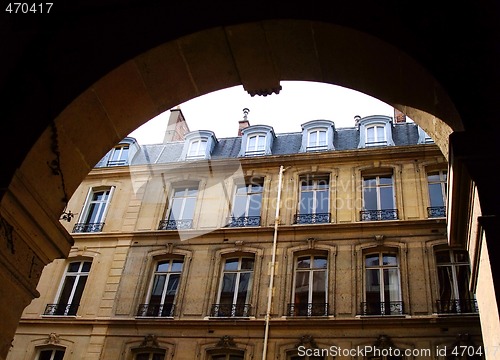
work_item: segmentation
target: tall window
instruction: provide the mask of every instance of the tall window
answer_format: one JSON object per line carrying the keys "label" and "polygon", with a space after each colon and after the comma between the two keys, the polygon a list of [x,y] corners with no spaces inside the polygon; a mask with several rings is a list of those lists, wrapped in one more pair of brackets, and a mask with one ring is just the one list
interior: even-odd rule
{"label": "tall window", "polygon": [[101,232],[104,225],[104,221],[109,205],[112,193],[114,188],[112,187],[107,187],[105,188],[96,188],[90,189],[86,202],[84,205],[81,216],[78,223],[76,223],[72,231],[76,233],[89,232]]}
{"label": "tall window", "polygon": [[160,229],[163,230],[188,229],[192,228],[196,202],[198,194],[198,185],[191,185],[174,188],[173,193],[167,213],[166,219],[160,222]]}
{"label": "tall window", "polygon": [[265,154],[266,142],[266,135],[264,134],[256,134],[248,136],[247,142],[246,155],[263,155]]}
{"label": "tall window", "polygon": [[319,255],[307,255],[296,258],[294,286],[292,296],[293,301],[289,306],[288,312],[289,316],[328,316],[327,285],[327,257]]}
{"label": "tall window", "polygon": [[237,257],[235,258],[229,258],[225,259],[222,271],[217,302],[212,308],[212,316],[217,317],[248,317],[250,310],[250,302],[252,290],[252,282],[254,266],[254,257]]}
{"label": "tall window", "polygon": [[439,287],[439,299],[437,303],[439,313],[466,313],[477,312],[476,302],[473,295],[469,290],[470,270],[468,252],[465,250],[456,250],[448,249],[435,252]]}
{"label": "tall window", "polygon": [[300,197],[298,209],[298,213],[295,218],[295,223],[300,224],[326,223],[330,222],[329,203],[329,176],[307,176],[300,179]]}
{"label": "tall window", "polygon": [[206,157],[206,153],[207,141],[206,139],[198,139],[190,142],[187,154],[186,158],[190,159],[202,159]]}
{"label": "tall window", "polygon": [[393,178],[391,174],[386,175],[368,176],[363,176],[363,209],[361,212],[361,221],[380,220],[392,220],[398,218],[397,209],[395,209],[395,200],[393,182]]}
{"label": "tall window", "polygon": [[55,304],[48,304],[43,315],[76,315],[87,280],[92,263],[91,261],[74,261],[69,264],[58,297],[58,302]]}
{"label": "tall window", "polygon": [[232,206],[231,217],[228,222],[231,227],[260,226],[263,185],[262,179],[258,179],[248,184],[240,184],[236,185],[236,190]]}
{"label": "tall window", "polygon": [[141,352],[136,354],[134,358],[134,360],[164,360],[165,358],[165,352],[158,352],[154,351],[156,352]]}
{"label": "tall window", "polygon": [[366,137],[365,144],[367,147],[372,146],[377,146],[386,145],[387,143],[386,135],[385,130],[385,124],[375,124],[366,127]]}
{"label": "tall window", "polygon": [[242,351],[227,351],[223,353],[212,354],[209,359],[212,360],[243,360],[244,358],[244,352]]}
{"label": "tall window", "polygon": [[398,259],[397,255],[392,253],[383,252],[368,254],[365,257],[365,289],[364,294],[365,298],[362,304],[361,313],[365,315],[395,315],[403,313],[403,305],[401,300],[400,277]]}
{"label": "tall window", "polygon": [[181,274],[183,266],[183,260],[179,259],[161,260],[156,264],[155,269],[149,289],[148,294],[147,303],[143,304],[139,307],[138,316],[169,317],[173,317],[175,308],[175,303],[180,281]]}
{"label": "tall window", "polygon": [[328,149],[327,144],[327,130],[323,128],[316,128],[308,131],[307,147],[307,151],[324,150]]}
{"label": "tall window", "polygon": [[446,203],[447,175],[447,170],[441,170],[439,171],[432,171],[427,174],[428,183],[429,199],[430,206],[428,209],[428,218],[441,217],[446,217],[445,205],[446,207]]}
{"label": "tall window", "polygon": [[61,360],[64,358],[65,350],[63,349],[57,348],[59,349],[44,349],[39,351],[37,355],[36,360]]}
{"label": "tall window", "polygon": [[118,166],[127,165],[128,163],[129,149],[129,145],[121,145],[113,148],[109,159],[107,165],[110,166]]}

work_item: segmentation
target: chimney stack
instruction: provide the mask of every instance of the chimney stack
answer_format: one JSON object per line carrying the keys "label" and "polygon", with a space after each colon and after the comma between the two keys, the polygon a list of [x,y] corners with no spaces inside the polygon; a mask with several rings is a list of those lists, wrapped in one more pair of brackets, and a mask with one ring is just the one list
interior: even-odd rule
{"label": "chimney stack", "polygon": [[171,109],[171,111],[166,130],[163,142],[164,143],[175,141],[179,141],[184,140],[185,135],[190,132],[189,128],[184,117],[180,108],[176,107],[175,109]]}
{"label": "chimney stack", "polygon": [[394,122],[397,123],[405,123],[406,121],[406,115],[400,111],[394,108]]}
{"label": "chimney stack", "polygon": [[243,120],[240,120],[239,123],[238,136],[242,136],[242,130],[250,126],[250,124],[248,120],[248,114],[250,110],[248,108],[244,108],[243,111],[244,117],[243,115]]}

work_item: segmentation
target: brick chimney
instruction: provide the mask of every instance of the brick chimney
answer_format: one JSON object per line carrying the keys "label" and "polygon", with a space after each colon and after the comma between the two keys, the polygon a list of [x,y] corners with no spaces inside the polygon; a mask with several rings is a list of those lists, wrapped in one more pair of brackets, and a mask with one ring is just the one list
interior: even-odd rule
{"label": "brick chimney", "polygon": [[394,122],[397,123],[405,123],[406,121],[406,115],[398,110],[394,108]]}
{"label": "brick chimney", "polygon": [[242,136],[242,130],[250,126],[250,124],[247,117],[250,110],[248,108],[244,108],[243,110],[243,114],[244,114],[243,120],[240,120],[239,123],[238,136]]}
{"label": "brick chimney", "polygon": [[183,115],[181,110],[178,106],[177,108],[169,110],[171,111],[166,130],[163,142],[164,143],[175,141],[179,141],[184,140],[185,135],[190,132],[189,128]]}

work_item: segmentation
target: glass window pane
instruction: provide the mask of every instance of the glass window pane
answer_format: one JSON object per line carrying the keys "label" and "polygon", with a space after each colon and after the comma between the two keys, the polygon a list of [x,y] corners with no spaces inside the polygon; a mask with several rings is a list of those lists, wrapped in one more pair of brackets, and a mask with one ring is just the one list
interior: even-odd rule
{"label": "glass window pane", "polygon": [[170,267],[170,261],[161,261],[163,262],[159,262],[157,265],[156,271],[159,272],[165,272],[169,271]]}
{"label": "glass window pane", "polygon": [[218,301],[222,304],[232,304],[233,302],[234,294],[236,287],[236,282],[237,274],[235,273],[228,273],[230,274],[225,274],[223,275],[221,292],[220,297],[220,301]]}
{"label": "glass window pane", "polygon": [[238,270],[239,260],[238,258],[232,258],[226,260],[224,270],[226,270],[233,271]]}
{"label": "glass window pane", "polygon": [[166,279],[166,275],[156,275],[154,279],[151,294],[150,303],[158,304],[161,303],[161,300]]}
{"label": "glass window pane", "polygon": [[326,269],[327,267],[327,258],[322,256],[317,256],[315,257],[314,258],[314,262],[313,267],[316,269]]}
{"label": "glass window pane", "polygon": [[389,269],[384,269],[384,301],[389,302],[400,301],[399,280],[399,272],[397,268],[393,268]]}
{"label": "glass window pane", "polygon": [[78,272],[81,264],[80,262],[73,262],[69,264],[68,268],[68,272]]}
{"label": "glass window pane", "polygon": [[92,264],[92,262],[84,262],[82,266],[82,270],[80,271],[85,272],[89,272]]}
{"label": "glass window pane", "polygon": [[384,187],[380,188],[380,209],[393,209],[394,207],[394,201],[393,188],[391,187]]}
{"label": "glass window pane", "polygon": [[241,267],[242,270],[252,270],[254,266],[254,259],[252,258],[242,258]]}
{"label": "glass window pane", "polygon": [[315,213],[329,213],[329,191],[318,191],[317,193],[317,197]]}
{"label": "glass window pane", "polygon": [[471,295],[469,291],[469,281],[470,279],[469,266],[467,266],[461,265],[456,267],[457,286],[458,290],[458,298],[462,300],[466,300],[471,299]]}
{"label": "glass window pane", "polygon": [[301,198],[299,206],[299,213],[304,214],[309,214],[313,213],[313,192],[302,192],[301,194]]}
{"label": "glass window pane", "polygon": [[249,291],[251,287],[251,274],[252,273],[248,272],[246,273],[242,273],[241,272],[238,286],[237,303],[238,304],[246,304],[249,296]]}
{"label": "glass window pane", "polygon": [[249,203],[248,216],[260,216],[261,207],[262,195],[263,194],[254,194],[250,196]]}
{"label": "glass window pane", "polygon": [[448,301],[454,299],[453,282],[451,267],[447,266],[441,266],[437,268],[438,273],[439,287],[439,300],[444,301]]}
{"label": "glass window pane", "polygon": [[310,262],[311,262],[310,256],[305,256],[307,257],[299,257],[297,261],[297,268],[310,268],[311,266]]}
{"label": "glass window pane", "polygon": [[397,256],[392,254],[383,254],[383,260],[382,258],[383,264],[384,265],[397,265]]}
{"label": "glass window pane", "polygon": [[379,254],[370,254],[372,255],[367,255],[365,259],[365,265],[368,267],[374,266],[378,266],[379,264]]}
{"label": "glass window pane", "polygon": [[180,279],[180,274],[170,274],[168,282],[166,292],[165,302],[168,303],[172,303],[175,297],[178,287]]}
{"label": "glass window pane", "polygon": [[185,202],[183,214],[181,219],[185,219],[183,220],[189,219],[193,219],[194,217],[194,215],[196,200],[195,198],[187,198]]}
{"label": "glass window pane", "polygon": [[236,196],[234,201],[233,206],[232,216],[237,217],[245,216],[246,214],[246,199],[247,201],[246,195],[244,196]]}
{"label": "glass window pane", "polygon": [[324,271],[314,271],[313,273],[312,296],[312,302],[315,303],[325,303],[326,301],[326,272]]}
{"label": "glass window pane", "polygon": [[450,252],[448,251],[440,251],[436,253],[436,262],[439,264],[446,263],[450,263],[451,261],[450,256]]}
{"label": "glass window pane", "polygon": [[430,201],[430,206],[433,207],[444,206],[444,199],[442,191],[442,185],[438,183],[433,183],[435,184],[430,184],[428,185]]}
{"label": "glass window pane", "polygon": [[381,185],[392,185],[392,176],[390,175],[386,175],[388,176],[381,176],[379,177],[379,181]]}
{"label": "glass window pane", "polygon": [[183,261],[181,260],[173,260],[172,263],[172,267],[171,271],[176,272],[181,272],[182,270],[183,265]]}
{"label": "glass window pane", "polygon": [[380,286],[379,269],[367,269],[366,272],[365,288],[366,302],[380,302],[381,298],[380,290]]}
{"label": "glass window pane", "polygon": [[365,188],[363,194],[363,201],[364,209],[367,210],[376,210],[378,209],[377,202],[377,194],[376,189],[372,188]]}
{"label": "glass window pane", "polygon": [[62,360],[64,357],[65,351],[63,350],[55,350],[55,352],[53,360]]}
{"label": "glass window pane", "polygon": [[295,289],[294,296],[295,294],[294,303],[309,303],[309,281],[310,277],[308,271],[296,271]]}

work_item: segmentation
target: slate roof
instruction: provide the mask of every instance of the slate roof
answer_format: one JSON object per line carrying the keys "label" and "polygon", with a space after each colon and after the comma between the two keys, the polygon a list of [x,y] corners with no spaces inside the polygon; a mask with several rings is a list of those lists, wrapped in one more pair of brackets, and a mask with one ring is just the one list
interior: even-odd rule
{"label": "slate roof", "polygon": [[[139,150],[131,160],[130,165],[136,165],[157,164],[178,162],[180,158],[185,141],[174,141],[176,142],[146,145],[141,145]],[[302,132],[295,132],[291,133],[276,134],[272,148],[272,155],[287,155],[299,153],[302,141]],[[418,130],[418,126],[412,122],[395,124],[392,128],[392,134],[395,146],[416,145],[419,137]],[[334,130],[334,146],[335,150],[353,150],[358,148],[359,140],[359,130],[355,127],[339,128]],[[242,138],[240,137],[219,138],[214,148],[212,154],[212,159],[237,158],[240,151]],[[106,167],[106,156],[95,167]]]}

